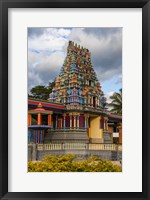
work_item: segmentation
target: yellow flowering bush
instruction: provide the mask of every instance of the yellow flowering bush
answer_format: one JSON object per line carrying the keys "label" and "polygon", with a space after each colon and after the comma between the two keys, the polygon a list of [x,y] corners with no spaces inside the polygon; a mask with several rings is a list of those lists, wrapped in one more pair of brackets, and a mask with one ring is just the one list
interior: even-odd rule
{"label": "yellow flowering bush", "polygon": [[85,160],[77,160],[75,155],[69,154],[65,155],[61,155],[57,156],[51,155],[46,155],[43,159],[42,161],[38,161],[34,162],[30,161],[28,163],[28,171],[31,172],[120,172],[122,171],[121,167],[117,166],[118,165],[113,165],[111,161],[106,161],[99,158],[95,156],[91,156],[89,157]]}

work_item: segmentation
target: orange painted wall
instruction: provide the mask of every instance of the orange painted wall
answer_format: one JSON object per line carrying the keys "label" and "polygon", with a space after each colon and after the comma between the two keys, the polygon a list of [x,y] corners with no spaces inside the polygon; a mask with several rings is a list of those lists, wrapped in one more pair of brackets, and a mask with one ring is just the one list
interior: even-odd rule
{"label": "orange painted wall", "polygon": [[28,114],[28,124],[30,127],[31,123],[31,118],[32,118],[31,114]]}
{"label": "orange painted wall", "polygon": [[49,113],[48,118],[48,125],[51,126],[51,115]]}

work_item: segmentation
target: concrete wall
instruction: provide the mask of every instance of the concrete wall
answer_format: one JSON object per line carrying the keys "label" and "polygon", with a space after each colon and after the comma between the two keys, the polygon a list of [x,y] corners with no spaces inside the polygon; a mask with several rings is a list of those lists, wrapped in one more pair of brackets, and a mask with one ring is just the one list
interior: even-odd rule
{"label": "concrete wall", "polygon": [[38,160],[37,153],[37,148],[36,144],[28,144],[28,161],[29,161],[32,160],[30,161]]}
{"label": "concrete wall", "polygon": [[88,156],[93,155],[100,157],[101,159],[110,160],[121,160],[122,158],[122,152],[113,151],[109,150],[77,150],[36,150],[36,145],[29,145],[28,148],[28,160],[33,160],[31,161],[37,160],[41,160],[44,156],[49,154],[58,156],[56,155],[72,154],[77,155],[78,159],[86,159]]}
{"label": "concrete wall", "polygon": [[54,150],[48,150],[46,151],[37,151],[37,156],[38,160],[41,160],[44,156],[48,154],[55,155],[73,154],[77,156],[79,160],[80,159],[85,159],[89,156],[91,155],[95,155],[103,159],[107,160],[111,160],[112,158],[112,152],[110,151],[103,151],[87,150],[61,150],[63,151],[56,150],[58,151]]}

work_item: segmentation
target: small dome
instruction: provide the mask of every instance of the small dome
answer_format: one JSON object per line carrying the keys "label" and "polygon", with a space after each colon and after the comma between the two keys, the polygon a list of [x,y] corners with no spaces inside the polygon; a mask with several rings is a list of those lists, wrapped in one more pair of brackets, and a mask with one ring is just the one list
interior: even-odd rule
{"label": "small dome", "polygon": [[43,107],[41,102],[40,102],[37,107],[40,108],[42,108]]}

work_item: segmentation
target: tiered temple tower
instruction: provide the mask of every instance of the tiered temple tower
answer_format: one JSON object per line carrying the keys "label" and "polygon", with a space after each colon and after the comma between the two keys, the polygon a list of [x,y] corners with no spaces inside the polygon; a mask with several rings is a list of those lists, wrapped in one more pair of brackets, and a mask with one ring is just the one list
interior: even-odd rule
{"label": "tiered temple tower", "polygon": [[104,106],[105,101],[104,103],[105,98],[103,96],[103,92],[102,92],[100,83],[97,78],[96,74],[93,68],[91,61],[91,54],[88,49],[81,47],[70,40],[69,43],[67,50],[67,55],[65,59],[64,63],[60,71],[60,73],[55,82],[55,87],[54,87],[49,99],[51,103],[52,102],[62,103],[65,104],[67,109],[70,110],[76,109],[79,110],[102,110]]}
{"label": "tiered temple tower", "polygon": [[91,62],[91,54],[88,49],[81,47],[70,40],[67,49],[67,55],[65,59],[59,75],[55,81],[55,85],[49,97],[49,101],[58,104],[63,104],[66,108],[62,114],[55,112],[52,117],[52,127],[49,131],[44,141],[46,143],[50,142],[55,143],[69,143],[73,142],[78,143],[87,143],[89,142],[100,143],[104,142],[104,135],[103,130],[107,128],[107,118],[105,114],[105,99],[102,92],[100,83],[98,80],[95,72]]}

